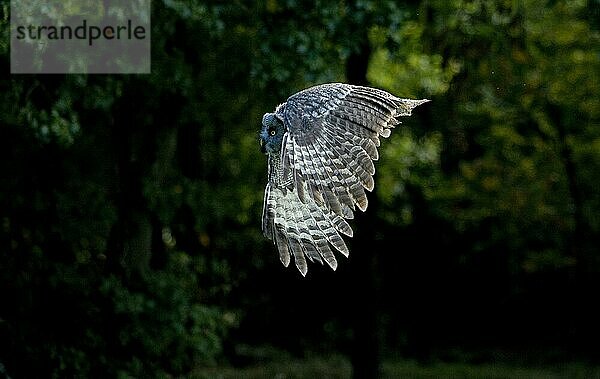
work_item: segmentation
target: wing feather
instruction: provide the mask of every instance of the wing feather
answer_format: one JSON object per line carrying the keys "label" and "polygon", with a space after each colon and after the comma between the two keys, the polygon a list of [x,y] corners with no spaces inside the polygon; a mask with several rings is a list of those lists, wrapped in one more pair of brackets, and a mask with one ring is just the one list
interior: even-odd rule
{"label": "wing feather", "polygon": [[324,181],[326,182],[327,186],[337,197],[342,207],[342,213],[345,218],[351,219],[354,217],[353,212],[355,208],[353,200],[343,178],[340,171],[336,170],[336,168],[343,169],[342,162],[335,156],[328,155],[328,150],[325,146],[323,139],[325,136],[314,141],[312,148],[316,153],[314,158],[319,164],[324,175]]}
{"label": "wing feather", "polygon": [[[313,143],[303,144],[299,149],[304,161],[308,162],[307,166],[310,166],[311,174],[308,178],[312,187],[313,183],[317,189],[318,196],[312,198],[318,203],[316,204],[324,205],[338,213],[342,213],[342,205],[340,199],[333,193],[336,188],[332,188],[329,182],[325,178],[326,173],[322,166],[315,164],[319,162],[317,156],[319,154],[311,154],[314,150]],[[303,183],[296,183],[297,186]],[[322,202],[318,201],[322,199]]]}
{"label": "wing feather", "polygon": [[349,251],[341,234],[352,237],[353,231],[346,219],[353,219],[356,206],[363,212],[369,207],[366,192],[374,189],[375,162],[379,157],[380,137],[388,138],[393,128],[400,123],[398,116],[409,116],[414,108],[428,100],[402,99],[382,90],[339,83],[330,83],[309,88],[289,97],[286,102],[277,107],[275,114],[284,124],[287,132],[284,136],[279,160],[282,177],[287,179],[273,188],[270,183],[265,190],[262,224],[264,234],[277,245],[282,263],[287,267],[293,254],[297,269],[305,276],[307,272],[307,259],[313,262],[325,263],[333,269],[337,269],[337,260],[331,247],[348,257]]}
{"label": "wing feather", "polygon": [[[333,269],[337,269],[337,261],[330,245],[344,255],[348,257],[349,251],[340,233],[352,236],[352,231],[348,223],[341,217],[332,212],[326,213],[324,208],[316,204],[312,199],[308,198],[306,203],[302,202],[295,191],[288,191],[284,194],[280,188],[269,189],[265,205],[264,231],[268,238],[272,239],[278,248],[281,262],[287,267],[290,262],[290,256],[293,255],[296,266],[302,274],[306,275],[307,269],[306,258],[312,262],[326,263]],[[272,236],[265,231],[273,231]]]}
{"label": "wing feather", "polygon": [[350,155],[345,148],[346,145],[342,137],[336,135],[332,135],[328,130],[324,133],[330,138],[323,140],[327,145],[327,152],[331,154],[335,154],[338,158],[336,162],[339,162],[337,167],[344,180],[347,189],[351,195],[355,205],[359,207],[363,212],[365,210],[368,202],[364,188],[360,183],[359,173],[352,170],[354,164]]}
{"label": "wing feather", "polygon": [[282,201],[283,209],[285,234],[286,234],[289,247],[294,257],[294,261],[296,266],[303,276],[305,276],[308,270],[304,252],[303,244],[301,238],[300,233],[295,222],[295,216],[293,208],[295,203],[291,201]]}

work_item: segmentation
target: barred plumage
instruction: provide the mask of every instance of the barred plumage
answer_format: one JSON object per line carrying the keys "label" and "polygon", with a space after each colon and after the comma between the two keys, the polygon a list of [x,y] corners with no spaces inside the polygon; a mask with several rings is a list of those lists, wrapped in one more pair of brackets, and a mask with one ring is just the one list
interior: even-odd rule
{"label": "barred plumage", "polygon": [[263,234],[275,243],[279,252],[281,261],[287,268],[293,255],[297,269],[305,276],[307,272],[307,259],[312,262],[327,263],[334,271],[337,267],[334,249],[346,256],[350,253],[341,235],[352,237],[353,231],[346,220],[353,218],[356,207],[364,212],[369,204],[365,190],[372,191],[374,187],[375,160],[379,158],[380,137],[389,137],[392,128],[399,123],[398,116],[410,116],[412,109],[430,100],[402,99],[380,89],[337,83],[328,83],[308,88],[291,96],[272,113],[265,113],[260,137],[262,149],[268,156],[268,181],[265,191],[262,224]]}

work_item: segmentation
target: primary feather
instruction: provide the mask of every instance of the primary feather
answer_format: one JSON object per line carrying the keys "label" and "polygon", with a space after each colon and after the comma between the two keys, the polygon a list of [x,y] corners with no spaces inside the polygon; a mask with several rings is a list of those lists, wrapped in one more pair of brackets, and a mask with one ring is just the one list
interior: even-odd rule
{"label": "primary feather", "polygon": [[293,256],[297,268],[304,276],[308,272],[307,261],[326,262],[334,271],[337,267],[334,250],[348,257],[349,251],[341,235],[352,237],[353,231],[346,219],[353,219],[356,208],[364,212],[369,204],[365,190],[372,191],[374,187],[375,160],[379,157],[377,149],[380,145],[380,137],[389,137],[392,128],[401,122],[396,118],[409,115],[415,107],[430,100],[402,99],[380,89],[337,83],[328,83],[308,88],[291,96],[272,113],[265,114],[260,135],[261,148],[268,157],[268,181],[265,191],[262,221],[263,234],[276,244],[282,262],[287,268]]}

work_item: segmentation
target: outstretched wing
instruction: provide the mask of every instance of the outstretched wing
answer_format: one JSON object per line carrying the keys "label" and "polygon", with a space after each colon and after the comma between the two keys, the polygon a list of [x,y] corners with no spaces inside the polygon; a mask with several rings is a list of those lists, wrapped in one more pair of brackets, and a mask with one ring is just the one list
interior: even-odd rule
{"label": "outstretched wing", "polygon": [[274,240],[279,250],[282,261],[286,267],[292,254],[298,268],[304,276],[307,270],[305,257],[322,263],[321,257],[334,269],[338,266],[329,245],[347,256],[348,250],[339,233],[352,236],[352,229],[344,219],[353,219],[356,207],[363,211],[367,208],[368,202],[365,190],[372,191],[374,187],[373,176],[376,170],[373,161],[378,159],[379,136],[388,137],[393,127],[399,123],[398,116],[410,116],[412,109],[429,100],[414,100],[398,98],[382,90],[339,83],[333,83],[311,87],[292,96],[276,109],[276,116],[282,120],[287,131],[282,142],[281,156],[276,158],[279,174],[284,180],[274,185],[269,184],[266,189],[263,219],[263,230],[266,236]]}
{"label": "outstretched wing", "polygon": [[340,216],[319,206],[309,198],[302,202],[295,191],[290,191],[283,187],[268,183],[265,192],[263,215],[263,233],[275,243],[279,251],[281,262],[287,267],[290,262],[290,258],[293,254],[295,264],[299,271],[305,276],[308,270],[307,259],[312,262],[327,263],[334,271],[337,267],[337,261],[333,252],[332,247],[348,257],[349,251],[340,233],[351,236],[352,230],[345,220]]}
{"label": "outstretched wing", "polygon": [[295,187],[301,200],[305,201],[307,196],[314,200],[316,204],[348,219],[352,219],[356,207],[363,211],[367,208],[368,202],[365,190],[372,191],[374,187],[373,176],[375,172],[374,161],[378,159],[379,137],[388,137],[393,127],[399,123],[398,116],[409,116],[413,108],[429,100],[401,99],[379,89],[336,83],[331,83],[312,87],[293,95],[278,110],[277,115],[282,118],[288,131],[282,147],[282,159],[284,171],[291,170]]}

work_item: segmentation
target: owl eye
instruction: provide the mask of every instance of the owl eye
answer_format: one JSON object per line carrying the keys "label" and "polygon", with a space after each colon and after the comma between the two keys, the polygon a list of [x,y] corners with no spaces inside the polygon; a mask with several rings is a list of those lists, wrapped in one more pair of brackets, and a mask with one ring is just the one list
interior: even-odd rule
{"label": "owl eye", "polygon": [[269,129],[269,135],[271,136],[275,136],[276,134],[276,130],[274,128],[270,128],[272,129]]}

